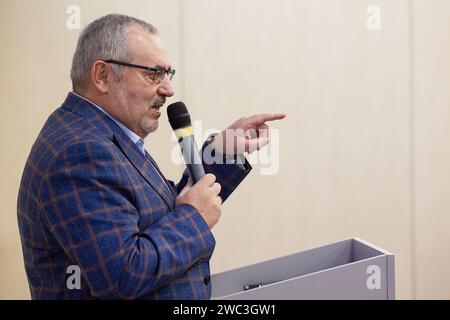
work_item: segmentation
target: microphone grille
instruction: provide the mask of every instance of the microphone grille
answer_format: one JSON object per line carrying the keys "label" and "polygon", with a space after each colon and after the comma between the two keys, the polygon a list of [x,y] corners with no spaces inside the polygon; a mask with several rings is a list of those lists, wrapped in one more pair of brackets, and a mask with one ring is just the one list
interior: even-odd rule
{"label": "microphone grille", "polygon": [[191,119],[188,111],[186,106],[183,102],[179,101],[171,104],[167,107],[167,113],[169,122],[173,130],[177,130],[177,129],[189,126],[191,126]]}

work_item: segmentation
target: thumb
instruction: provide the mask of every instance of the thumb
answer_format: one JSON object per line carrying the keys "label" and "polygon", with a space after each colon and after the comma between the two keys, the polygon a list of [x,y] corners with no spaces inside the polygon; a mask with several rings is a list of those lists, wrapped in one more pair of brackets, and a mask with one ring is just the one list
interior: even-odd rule
{"label": "thumb", "polygon": [[215,175],[211,174],[212,173],[208,173],[200,179],[196,184],[197,185],[209,187],[213,185],[215,183],[216,179]]}

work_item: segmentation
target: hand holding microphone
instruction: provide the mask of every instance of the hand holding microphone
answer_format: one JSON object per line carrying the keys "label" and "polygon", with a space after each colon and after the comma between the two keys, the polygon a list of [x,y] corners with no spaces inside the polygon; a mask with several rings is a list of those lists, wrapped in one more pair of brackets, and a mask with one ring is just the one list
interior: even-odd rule
{"label": "hand holding microphone", "polygon": [[176,198],[176,206],[183,204],[188,204],[192,206],[200,213],[210,229],[218,222],[221,214],[222,199],[218,196],[220,192],[221,188],[220,184],[216,182],[216,177],[212,174],[207,174],[199,180],[194,186],[189,182]]}
{"label": "hand holding microphone", "polygon": [[167,111],[169,121],[177,137],[191,180],[180,193],[176,199],[176,206],[183,204],[188,204],[194,207],[200,213],[210,229],[217,223],[220,217],[222,200],[219,196],[221,188],[220,184],[216,182],[216,177],[212,174],[205,174],[201,158],[194,139],[190,116],[184,103],[182,102],[177,102],[168,106]]}

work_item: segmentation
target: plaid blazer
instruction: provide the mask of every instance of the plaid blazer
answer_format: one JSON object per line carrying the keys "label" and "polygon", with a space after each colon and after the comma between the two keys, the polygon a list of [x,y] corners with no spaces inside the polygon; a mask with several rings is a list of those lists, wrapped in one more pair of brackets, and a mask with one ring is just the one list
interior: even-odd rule
{"label": "plaid blazer", "polygon": [[[31,150],[24,169],[18,197],[17,213],[25,266],[32,298],[39,299],[209,299],[211,294],[209,261],[215,246],[215,240],[206,223],[196,209],[189,205],[174,206],[177,193],[185,186],[188,177],[186,170],[178,185],[166,180],[151,157],[146,158],[122,130],[102,112],[87,101],[69,93],[64,103],[47,120]],[[215,174],[222,187],[221,196],[224,201],[252,169],[247,161],[244,166],[221,164],[204,165],[205,171]],[[73,266],[80,271],[79,283],[75,282],[76,271]]]}

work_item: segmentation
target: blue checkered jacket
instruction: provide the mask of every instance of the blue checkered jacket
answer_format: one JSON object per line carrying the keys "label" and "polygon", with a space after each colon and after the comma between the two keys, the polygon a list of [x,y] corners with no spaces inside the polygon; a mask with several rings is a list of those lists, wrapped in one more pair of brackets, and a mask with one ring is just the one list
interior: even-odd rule
{"label": "blue checkered jacket", "polygon": [[[88,102],[70,93],[64,103],[49,117],[32,148],[24,169],[18,197],[18,220],[25,266],[32,299],[209,299],[211,294],[209,261],[215,246],[215,240],[206,223],[196,209],[189,205],[175,206],[175,198],[187,182],[186,171],[178,185],[166,180],[150,156],[144,156],[138,148],[118,126],[102,112]],[[227,164],[204,164],[205,171],[215,174],[222,187],[221,196],[224,201],[252,169],[247,161],[244,167]],[[75,274],[71,266],[76,266],[80,269],[79,286],[73,284]]]}

